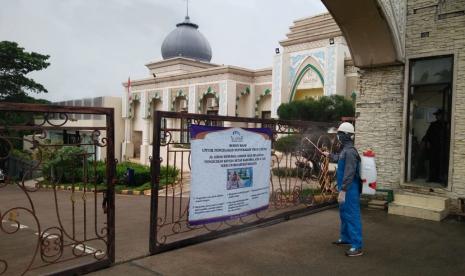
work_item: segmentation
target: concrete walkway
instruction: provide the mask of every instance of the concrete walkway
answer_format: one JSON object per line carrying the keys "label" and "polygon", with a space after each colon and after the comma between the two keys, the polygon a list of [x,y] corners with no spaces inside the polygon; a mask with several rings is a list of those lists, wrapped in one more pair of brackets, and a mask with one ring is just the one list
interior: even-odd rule
{"label": "concrete walkway", "polygon": [[90,275],[270,275],[447,275],[465,275],[465,224],[451,219],[440,223],[390,215],[380,211],[363,210],[365,253],[363,257],[351,258],[344,256],[345,247],[338,247],[330,244],[338,235],[338,209],[326,211],[286,222],[214,240],[138,260],[116,265],[108,269],[96,272]]}

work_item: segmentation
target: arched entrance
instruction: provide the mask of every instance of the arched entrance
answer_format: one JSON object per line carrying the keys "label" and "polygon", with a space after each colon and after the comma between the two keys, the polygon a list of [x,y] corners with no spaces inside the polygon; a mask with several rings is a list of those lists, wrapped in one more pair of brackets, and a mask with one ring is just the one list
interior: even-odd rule
{"label": "arched entrance", "polygon": [[355,66],[362,68],[399,64],[403,63],[405,56],[405,51],[404,47],[405,39],[406,1],[357,0],[348,1],[332,0],[321,0],[336,21],[344,36],[350,49]]}
{"label": "arched entrance", "polygon": [[297,100],[303,100],[307,98],[316,98],[320,97],[324,95],[324,79],[322,74],[315,66],[311,64],[307,64],[300,72],[297,76],[292,88],[290,98],[290,102]]}

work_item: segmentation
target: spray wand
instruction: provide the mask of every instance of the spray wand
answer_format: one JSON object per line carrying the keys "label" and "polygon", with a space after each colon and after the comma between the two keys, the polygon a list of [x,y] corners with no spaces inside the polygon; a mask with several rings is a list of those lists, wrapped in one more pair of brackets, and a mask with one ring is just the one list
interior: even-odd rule
{"label": "spray wand", "polygon": [[326,157],[322,151],[309,139],[307,137],[303,138],[308,141],[320,154],[325,156]]}

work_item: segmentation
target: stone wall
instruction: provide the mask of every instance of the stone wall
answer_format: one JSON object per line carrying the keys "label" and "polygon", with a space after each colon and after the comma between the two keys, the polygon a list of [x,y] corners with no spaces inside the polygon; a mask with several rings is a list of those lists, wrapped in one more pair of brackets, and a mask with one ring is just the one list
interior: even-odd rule
{"label": "stone wall", "polygon": [[380,188],[386,188],[390,189],[398,187],[400,182],[401,168],[401,157],[403,118],[402,120],[403,100],[404,66],[391,66],[365,70],[361,75],[359,88],[360,94],[357,99],[356,110],[358,117],[356,123],[356,146],[360,152],[371,148],[375,152],[378,172],[378,184]]}
{"label": "stone wall", "polygon": [[[437,192],[453,198],[465,196],[465,81],[465,16],[463,12],[465,9],[465,0],[446,0],[442,1],[434,0],[408,0],[407,13],[406,50],[407,59],[411,58],[433,56],[448,54],[453,54],[455,59],[453,91],[453,111],[452,140],[451,144],[452,150],[452,176],[448,188],[444,190],[436,190]],[[428,36],[420,34],[428,32]]]}
{"label": "stone wall", "polygon": [[[407,0],[406,36],[405,40],[406,62],[413,58],[430,57],[449,54],[454,55],[453,109],[452,128],[452,163],[452,173],[448,187],[443,189],[435,189],[435,194],[456,198],[465,196],[465,131],[465,17],[463,13],[465,6],[465,0]],[[359,115],[356,126],[356,146],[362,151],[370,147],[377,153],[378,183],[381,188],[397,188],[403,177],[402,173],[405,162],[402,155],[404,122],[403,117],[404,98],[406,94],[404,85],[405,67],[401,66],[390,66],[364,70],[362,74],[359,85],[360,94],[357,99],[356,111]]]}

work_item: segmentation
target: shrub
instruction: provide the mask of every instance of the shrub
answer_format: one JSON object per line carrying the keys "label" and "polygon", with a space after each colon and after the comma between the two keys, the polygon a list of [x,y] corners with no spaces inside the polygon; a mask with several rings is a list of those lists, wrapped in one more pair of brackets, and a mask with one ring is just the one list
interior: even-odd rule
{"label": "shrub", "polygon": [[[128,162],[123,162],[116,165],[115,177],[117,184],[128,185],[126,173],[128,168],[134,169],[134,179],[135,177],[134,185],[137,186],[150,181],[150,167],[139,164]],[[94,170],[93,166],[93,162],[89,162],[90,169],[89,174],[91,180],[97,183],[102,183],[106,182],[106,166],[105,162],[101,161],[97,161],[95,165],[95,170]],[[96,172],[94,176],[94,171]]]}
{"label": "shrub", "polygon": [[16,149],[12,149],[11,152],[11,156],[21,160],[32,160],[32,156],[29,152],[21,150]]}
{"label": "shrub", "polygon": [[302,120],[311,121],[330,122],[339,121],[341,117],[353,117],[355,114],[355,107],[353,101],[339,95],[333,95],[328,97],[326,96],[321,97],[317,100],[310,98],[304,100],[287,103],[282,104],[278,109],[278,115],[280,119],[293,120]]}
{"label": "shrub", "polygon": [[[126,173],[128,168],[130,168],[134,170],[134,186],[139,186],[147,182],[150,182],[151,177],[150,172],[150,167],[139,164],[127,162],[123,162],[123,163],[117,165],[117,177],[120,181],[120,183],[126,180]],[[130,183],[125,183],[130,186],[132,184]],[[125,179],[122,181],[120,180]]]}
{"label": "shrub", "polygon": [[317,188],[306,188],[302,190],[300,194],[303,197],[308,197],[308,196],[321,194],[321,189]]}
{"label": "shrub", "polygon": [[[56,152],[43,162],[42,171],[46,180],[58,180],[62,183],[79,182],[83,181],[83,156],[84,150],[78,147],[63,147]],[[127,169],[130,168],[134,170],[134,182],[133,186],[136,187],[150,183],[151,179],[150,168],[151,167],[135,163],[127,162],[117,163],[115,172],[116,186],[119,190],[130,185],[127,181]],[[88,175],[88,181],[99,184],[105,184],[106,180],[106,163],[102,161],[97,161],[87,160]],[[170,166],[161,166],[160,171],[160,187],[176,182],[180,170]]]}
{"label": "shrub", "polygon": [[[146,183],[151,181],[150,167],[143,165],[135,163],[127,162],[123,162],[118,164],[117,163],[115,177],[117,181],[117,185],[128,185],[127,180],[127,169],[129,168],[134,169],[134,185],[135,187],[143,185]],[[177,178],[179,174],[179,170],[171,166],[161,166],[160,171],[160,187],[164,185],[173,183]],[[98,161],[96,168],[96,183],[105,183],[106,165],[103,161]],[[93,173],[91,173],[91,174],[93,178]]]}
{"label": "shrub", "polygon": [[50,180],[58,180],[62,183],[66,183],[78,181],[82,181],[83,171],[83,159],[85,151],[81,148],[73,146],[69,147],[63,147],[56,151],[54,155],[49,159],[44,160],[42,168],[42,173],[45,179]]}
{"label": "shrub", "polygon": [[176,168],[171,166],[161,166],[160,171],[160,177],[166,176],[170,177],[175,178],[179,175],[179,169]]}
{"label": "shrub", "polygon": [[273,146],[274,150],[285,153],[291,153],[296,151],[300,145],[301,143],[301,139],[300,135],[287,135],[289,136],[284,136],[280,138],[275,141]]}

